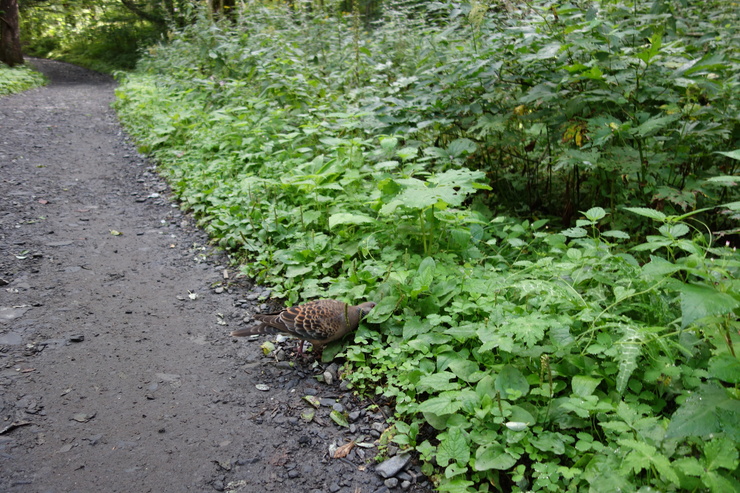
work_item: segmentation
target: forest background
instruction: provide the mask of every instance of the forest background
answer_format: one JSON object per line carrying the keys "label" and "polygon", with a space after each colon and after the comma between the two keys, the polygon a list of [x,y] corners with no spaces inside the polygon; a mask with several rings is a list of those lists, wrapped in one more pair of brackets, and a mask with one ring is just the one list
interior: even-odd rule
{"label": "forest background", "polygon": [[[20,1],[21,37],[26,54],[60,58],[118,75],[117,111],[143,152],[153,156],[181,202],[242,270],[291,304],[319,297],[378,301],[378,306],[352,340],[328,348],[323,357],[341,359],[357,393],[393,402],[397,421],[380,439],[416,451],[440,491],[739,491],[740,365],[736,348],[740,337],[737,239],[740,126],[737,2],[685,0],[517,1],[346,1],[152,2],[78,1]],[[28,68],[0,69],[0,91],[28,75]]]}

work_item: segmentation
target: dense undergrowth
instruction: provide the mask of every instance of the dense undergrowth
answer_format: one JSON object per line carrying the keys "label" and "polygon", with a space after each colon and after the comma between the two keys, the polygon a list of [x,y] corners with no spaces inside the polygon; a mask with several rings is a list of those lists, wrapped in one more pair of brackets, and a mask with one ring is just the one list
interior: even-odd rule
{"label": "dense undergrowth", "polygon": [[41,86],[46,83],[45,77],[41,74],[35,71],[26,65],[18,66],[12,68],[0,62],[0,96],[8,95]]}
{"label": "dense undergrowth", "polygon": [[[116,109],[144,151],[155,156],[183,204],[248,273],[290,304],[319,296],[379,302],[348,348],[335,347],[348,362],[347,372],[359,392],[382,394],[396,403],[397,422],[381,439],[417,450],[440,491],[738,491],[738,443],[740,439],[740,362],[737,357],[740,259],[730,241],[737,223],[738,105],[738,37],[728,4],[699,2],[604,2],[581,6],[544,3],[510,12],[511,3],[431,4],[426,12],[392,11],[369,32],[357,16],[280,10],[251,3],[235,23],[215,24],[204,17],[149,52],[136,72],[122,76]],[[559,216],[566,229],[556,220],[532,218],[534,212]]]}
{"label": "dense undergrowth", "polygon": [[161,37],[161,33],[157,27],[137,17],[114,0],[99,0],[80,2],[38,2],[23,6],[21,13],[21,34],[24,53],[30,56],[55,59],[79,65],[102,72],[110,73],[117,70],[126,70],[134,68],[143,48],[155,42]]}

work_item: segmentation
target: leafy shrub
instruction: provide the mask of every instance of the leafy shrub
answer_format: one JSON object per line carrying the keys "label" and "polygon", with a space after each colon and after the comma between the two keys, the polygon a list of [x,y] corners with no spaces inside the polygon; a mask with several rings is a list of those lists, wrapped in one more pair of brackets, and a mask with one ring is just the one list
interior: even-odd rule
{"label": "leafy shrub", "polygon": [[4,64],[0,63],[0,96],[8,95],[41,86],[47,82],[45,77],[41,74],[33,70],[27,66],[18,66],[11,68]]}
{"label": "leafy shrub", "polygon": [[[384,395],[396,404],[395,443],[418,451],[440,491],[691,490],[729,491],[738,488],[738,324],[738,256],[731,246],[720,247],[705,221],[720,209],[727,224],[737,219],[736,180],[731,174],[738,159],[735,106],[732,39],[714,39],[722,58],[709,63],[678,27],[657,31],[680,8],[664,1],[651,14],[639,3],[602,2],[599,10],[543,4],[489,21],[479,5],[433,4],[432,22],[394,11],[370,33],[355,15],[332,16],[253,4],[232,23],[214,23],[204,14],[164,45],[153,46],[135,73],[124,75],[115,106],[144,151],[155,156],[179,197],[221,246],[233,252],[247,274],[273,286],[273,294],[291,303],[310,298],[373,299],[379,303],[348,349],[333,348],[348,360],[347,372],[357,391]],[[541,211],[571,207],[575,225],[560,232],[549,230],[552,219],[515,219],[499,213],[539,196]],[[684,9],[709,29],[733,31],[722,19],[727,12],[720,4],[709,20],[694,6]],[[657,201],[655,193],[681,175],[681,181],[701,180],[701,191],[676,188]],[[695,85],[712,94],[711,105],[685,99]],[[609,207],[577,208],[581,203],[603,203]],[[692,160],[690,173],[681,171],[685,159]]]}

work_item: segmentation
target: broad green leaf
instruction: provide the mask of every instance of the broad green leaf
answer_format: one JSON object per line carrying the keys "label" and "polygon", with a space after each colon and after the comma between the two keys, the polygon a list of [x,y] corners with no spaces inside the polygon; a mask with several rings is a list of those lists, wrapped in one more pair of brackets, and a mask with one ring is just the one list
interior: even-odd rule
{"label": "broad green leaf", "polygon": [[630,235],[622,231],[618,230],[611,230],[601,233],[601,235],[607,237],[611,237],[621,239],[630,239]]}
{"label": "broad green leaf", "polygon": [[413,280],[413,284],[412,287],[413,291],[420,292],[428,291],[434,279],[436,263],[432,257],[425,257],[422,261]]}
{"label": "broad green leaf", "polygon": [[506,334],[500,333],[497,327],[481,326],[477,331],[478,338],[480,339],[482,344],[479,349],[481,351],[490,351],[491,349],[498,348],[503,351],[512,352],[514,348],[514,342],[512,338]]}
{"label": "broad green leaf", "polygon": [[462,404],[458,397],[460,393],[452,391],[443,393],[439,396],[430,398],[424,401],[420,404],[419,409],[422,412],[429,412],[440,416],[457,412],[461,408]]}
{"label": "broad green leaf", "polygon": [[653,209],[638,207],[626,207],[625,210],[632,212],[636,214],[656,220],[662,222],[664,222],[667,216],[663,213],[659,211]]}
{"label": "broad green leaf", "polygon": [[449,367],[457,377],[466,382],[473,383],[479,380],[483,375],[478,371],[480,370],[479,366],[476,362],[466,358],[460,358],[449,362]]}
{"label": "broad green leaf", "polygon": [[722,176],[714,176],[707,179],[706,181],[710,183],[716,183],[727,186],[736,186],[740,181],[740,176],[720,175]]}
{"label": "broad green leaf", "polygon": [[464,432],[458,427],[451,427],[444,433],[440,435],[440,442],[438,446],[436,458],[439,465],[445,467],[450,461],[455,462],[460,465],[467,465],[470,458],[470,447]]}
{"label": "broad green leaf", "polygon": [[497,444],[492,444],[485,446],[479,447],[476,451],[474,467],[475,471],[484,471],[492,469],[501,470],[508,470],[516,464],[518,457],[514,457],[508,453],[504,446]]}
{"label": "broad green leaf", "polygon": [[530,443],[539,450],[546,452],[552,452],[557,455],[563,455],[565,452],[565,446],[564,435],[556,432],[543,431],[530,439]]}
{"label": "broad green leaf", "polygon": [[473,482],[462,477],[456,477],[448,481],[443,481],[437,488],[438,492],[453,493],[470,493],[470,487],[474,486]]}
{"label": "broad green leaf", "polygon": [[696,391],[692,393],[673,415],[667,429],[666,438],[672,438],[679,439],[691,436],[706,437],[714,434],[725,433],[740,440],[740,401],[731,397],[724,388],[711,384],[704,384]]}
{"label": "broad green leaf", "polygon": [[391,295],[393,296],[386,296],[379,301],[376,306],[368,315],[365,319],[370,323],[377,324],[386,321],[393,313],[400,300],[398,296]]}
{"label": "broad green leaf", "polygon": [[459,138],[451,142],[446,151],[453,157],[458,157],[465,153],[471,154],[475,152],[478,146],[472,141],[466,138]]}
{"label": "broad green leaf", "polygon": [[663,130],[673,122],[679,119],[679,115],[669,115],[665,116],[651,118],[631,131],[633,133],[642,136],[647,136],[657,131]]}
{"label": "broad green leaf", "polygon": [[292,265],[287,267],[285,277],[290,278],[301,276],[313,271],[313,266],[309,265],[302,265],[296,266]]}
{"label": "broad green leaf", "polygon": [[344,224],[355,224],[370,223],[374,222],[374,219],[366,215],[361,214],[349,213],[337,213],[330,216],[328,222],[330,229],[337,225]]}
{"label": "broad green leaf", "polygon": [[683,236],[689,232],[689,229],[687,225],[682,223],[676,224],[665,224],[660,227],[659,230],[661,234],[669,238],[674,239]]}
{"label": "broad green leaf", "polygon": [[505,399],[509,399],[509,391],[517,391],[521,393],[521,395],[526,395],[529,391],[529,385],[523,374],[515,367],[511,365],[505,365],[502,369],[496,379],[495,388],[501,393],[501,397]]}
{"label": "broad green leaf", "polygon": [[606,212],[603,208],[599,207],[594,207],[583,213],[588,220],[594,222],[604,218],[606,216]]}
{"label": "broad green leaf", "polygon": [[732,471],[736,470],[738,466],[738,444],[726,438],[719,438],[711,441],[705,445],[704,452],[706,459],[706,468],[711,471],[723,468]]}
{"label": "broad green leaf", "polygon": [[576,375],[572,379],[571,383],[574,394],[575,394],[581,397],[587,397],[593,394],[594,391],[601,382],[601,379],[592,378],[592,377]]}
{"label": "broad green leaf", "polygon": [[711,493],[719,493],[736,492],[740,491],[740,485],[737,479],[732,480],[715,471],[706,471],[702,476],[702,481],[708,488]]}
{"label": "broad green leaf", "polygon": [[418,335],[427,333],[431,330],[431,326],[427,320],[423,320],[416,316],[412,317],[409,317],[404,324],[403,331],[403,337],[405,340],[409,340]]}
{"label": "broad green leaf", "polygon": [[580,227],[573,227],[562,231],[560,233],[570,238],[580,238],[585,237],[589,234],[586,230]]}
{"label": "broad green leaf", "polygon": [[728,383],[735,384],[740,383],[740,360],[728,353],[717,355],[710,358],[708,372],[710,377],[715,378]]}
{"label": "broad green leaf", "polygon": [[696,458],[692,457],[684,457],[676,460],[673,464],[676,469],[680,471],[684,474],[691,476],[699,477],[703,474],[705,470],[703,466],[699,462]]}
{"label": "broad green leaf", "polygon": [[[451,390],[456,390],[460,388],[460,385],[457,381],[454,373],[447,371],[443,371],[427,375],[421,377],[417,385],[417,391],[432,391],[437,392]],[[455,379],[455,381],[450,381],[451,379]]]}
{"label": "broad green leaf", "polygon": [[656,279],[668,276],[684,268],[660,257],[650,255],[651,260],[649,263],[642,265],[642,271],[644,276],[650,279]]}
{"label": "broad green leaf", "polygon": [[716,151],[716,153],[723,155],[732,159],[739,160],[740,160],[740,149],[736,149],[736,150],[726,152],[722,151]]}
{"label": "broad green leaf", "polygon": [[707,316],[716,315],[724,315],[731,312],[740,305],[740,302],[728,294],[718,291],[714,288],[706,285],[694,284],[683,284],[680,288],[681,294],[682,328],[685,328],[695,321]]}
{"label": "broad green leaf", "polygon": [[671,482],[675,485],[679,485],[680,481],[676,473],[671,466],[670,461],[654,447],[644,442],[628,439],[622,439],[617,442],[622,446],[632,450],[625,458],[623,462],[623,469],[631,470],[637,473],[649,468],[651,463],[658,472],[662,480]]}

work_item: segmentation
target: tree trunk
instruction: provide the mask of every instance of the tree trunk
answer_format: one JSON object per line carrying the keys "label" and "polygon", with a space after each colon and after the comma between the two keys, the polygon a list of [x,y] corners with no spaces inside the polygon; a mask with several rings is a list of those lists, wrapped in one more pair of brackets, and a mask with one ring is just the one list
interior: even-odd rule
{"label": "tree trunk", "polygon": [[20,65],[24,63],[20,42],[20,30],[18,4],[18,0],[0,0],[0,61],[10,66]]}

